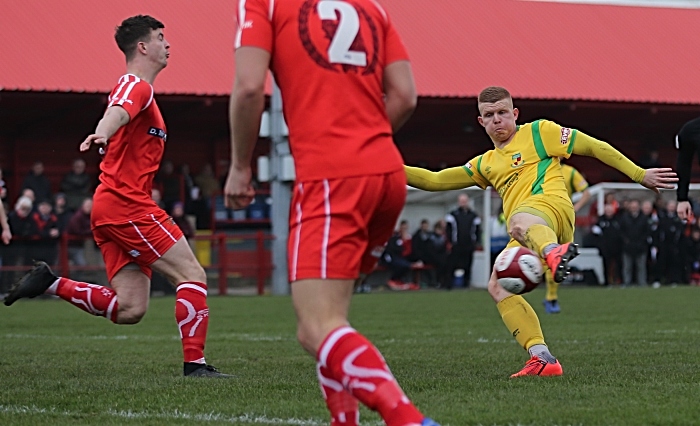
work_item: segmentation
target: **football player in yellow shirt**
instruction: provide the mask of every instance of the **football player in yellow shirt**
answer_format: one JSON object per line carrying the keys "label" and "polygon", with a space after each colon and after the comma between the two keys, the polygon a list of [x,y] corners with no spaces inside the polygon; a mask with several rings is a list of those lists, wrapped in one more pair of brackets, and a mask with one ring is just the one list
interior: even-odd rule
{"label": "football player in yellow shirt", "polygon": [[[588,187],[589,185],[581,173],[572,166],[561,163],[561,172],[563,176],[568,196],[571,197],[576,193],[581,193],[582,197],[573,205],[575,213],[590,200],[591,196]],[[558,291],[559,283],[555,281],[551,273],[545,274],[546,284],[546,296],[544,302],[545,312],[552,314],[560,313],[561,309],[558,300]],[[562,161],[564,157],[560,157],[559,160]]]}
{"label": "football player in yellow shirt", "polygon": [[[511,94],[503,87],[490,87],[483,90],[478,97],[479,121],[494,144],[494,149],[475,157],[461,167],[455,167],[436,172],[414,167],[405,166],[409,185],[423,190],[434,191],[459,189],[477,185],[482,188],[493,186],[501,197],[511,239],[507,247],[522,245],[529,248],[540,255],[551,270],[555,281],[560,283],[569,272],[568,264],[579,252],[573,243],[574,209],[565,187],[559,157],[569,158],[571,154],[594,157],[624,173],[634,181],[657,192],[659,188],[672,189],[677,175],[669,168],[641,169],[610,145],[579,132],[546,120],[541,120],[518,126],[516,122],[519,112],[513,105]],[[556,376],[563,374],[561,364],[550,352],[545,342],[538,318],[534,310],[522,296],[508,292],[498,284],[495,273],[491,274],[487,289],[495,302],[504,323],[516,340],[531,356],[523,369],[510,377],[516,377],[529,375]]]}

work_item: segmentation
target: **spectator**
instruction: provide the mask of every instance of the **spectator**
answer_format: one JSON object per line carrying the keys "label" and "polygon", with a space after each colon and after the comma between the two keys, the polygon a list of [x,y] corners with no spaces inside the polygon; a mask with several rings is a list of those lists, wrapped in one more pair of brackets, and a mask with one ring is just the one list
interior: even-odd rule
{"label": "spectator", "polygon": [[446,282],[447,271],[446,269],[448,256],[447,243],[447,238],[445,232],[445,224],[443,220],[439,220],[434,225],[431,237],[431,241],[434,247],[435,257],[436,280],[437,279],[436,287],[440,287],[444,286]]}
{"label": "spectator", "polygon": [[[5,258],[2,263],[6,266],[16,266],[19,264],[23,266],[27,266],[31,265],[33,244],[32,240],[38,233],[36,225],[31,216],[33,206],[32,201],[28,197],[22,196],[17,200],[14,210],[9,214],[8,221],[10,229],[15,239],[12,243],[11,250],[7,250]],[[15,280],[15,271],[3,273],[3,286],[7,291]]]}
{"label": "spectator", "polygon": [[38,203],[38,208],[32,215],[32,219],[36,225],[36,242],[34,250],[32,254],[33,260],[40,260],[52,265],[56,263],[58,251],[58,238],[61,236],[58,228],[58,219],[53,213],[52,203],[48,200],[43,200]]}
{"label": "spectator", "polygon": [[610,204],[605,204],[604,209],[604,213],[593,227],[591,231],[597,238],[597,246],[603,261],[605,276],[605,285],[611,285],[620,283],[622,236],[620,223],[616,215],[616,209],[614,205]]}
{"label": "spectator", "polygon": [[411,251],[410,260],[415,261],[420,261],[433,268],[427,271],[430,277],[428,285],[435,286],[437,281],[437,277],[436,273],[440,265],[440,263],[437,258],[437,254],[436,247],[433,241],[433,233],[430,227],[430,223],[427,219],[423,219],[420,224],[420,228],[414,233],[411,239]]}
{"label": "spectator", "polygon": [[60,233],[63,234],[72,216],[72,212],[69,212],[66,207],[67,203],[65,194],[61,193],[57,193],[54,197],[53,213],[55,214],[58,219],[58,228]]}
{"label": "spectator", "polygon": [[25,197],[29,199],[32,203],[33,206],[36,201],[36,198],[35,193],[32,189],[28,188],[26,188],[22,190],[22,192],[21,197]]}
{"label": "spectator", "polygon": [[4,204],[5,203],[7,202],[7,190],[6,183],[3,178],[3,172],[1,168],[0,169],[0,202]]}
{"label": "spectator", "polygon": [[660,244],[659,223],[660,217],[659,212],[655,207],[655,205],[652,201],[646,200],[641,203],[641,208],[642,214],[648,218],[651,232],[651,237],[649,241],[649,250],[647,254],[647,275],[655,284],[661,281],[661,273],[659,261],[659,248]]}
{"label": "spectator", "polygon": [[[6,215],[3,203],[0,202],[0,225],[2,232],[0,238],[2,244],[0,244],[0,267],[2,267],[3,263],[7,258],[6,252],[8,251],[7,245],[9,244],[12,238],[12,234],[9,226],[8,219],[7,215]],[[5,288],[4,281],[0,275],[0,294],[5,294],[10,288]],[[4,274],[1,272],[0,270],[0,274]]]}
{"label": "spectator", "polygon": [[413,265],[420,265],[421,263],[412,264],[409,258],[411,252],[410,235],[408,232],[408,221],[402,220],[397,231],[390,238],[380,259],[380,264],[389,269],[391,274],[387,285],[394,290],[407,290],[420,289],[417,284],[405,282],[406,276]]}
{"label": "spectator", "polygon": [[93,202],[91,198],[85,198],[82,202],[81,207],[71,216],[65,231],[71,237],[81,237],[79,238],[70,238],[68,242],[68,253],[69,259],[75,266],[84,266],[88,265],[85,248],[86,242],[92,240],[93,236],[90,221],[90,217],[92,210]]}
{"label": "spectator", "polygon": [[640,204],[638,200],[630,200],[628,203],[628,210],[623,213],[620,219],[621,231],[623,244],[622,248],[623,264],[623,284],[626,286],[631,284],[633,280],[633,273],[636,271],[635,275],[637,284],[642,286],[647,284],[647,274],[646,267],[647,253],[649,249],[649,240],[651,237],[651,229],[647,217],[642,214],[640,210]]}
{"label": "spectator", "polygon": [[490,244],[490,258],[492,267],[495,263],[495,260],[502,250],[504,250],[511,238],[507,230],[506,218],[505,217],[502,206],[501,207],[497,215],[492,217],[490,223]]}
{"label": "spectator", "polygon": [[683,223],[676,213],[677,201],[669,201],[666,205],[666,212],[659,221],[659,266],[660,274],[664,279],[665,283],[676,284],[685,280],[683,253],[681,249],[684,237],[683,235],[684,227]]}
{"label": "spectator", "polygon": [[165,209],[165,206],[163,202],[161,192],[160,190],[156,188],[152,188],[151,191],[151,196],[152,200],[156,203],[156,205],[162,209]]}
{"label": "spectator", "polygon": [[219,182],[214,175],[213,170],[211,164],[205,164],[200,172],[194,179],[197,186],[200,190],[201,197],[206,200],[209,200],[220,192],[220,186]]}
{"label": "spectator", "polygon": [[687,254],[687,265],[686,267],[690,274],[690,283],[694,286],[700,286],[700,228],[693,226],[690,233],[690,237],[687,242],[686,246]]}
{"label": "spectator", "polygon": [[192,214],[192,200],[199,197],[199,189],[194,182],[194,180],[191,174],[190,168],[189,164],[186,163],[181,165],[180,172],[182,183],[184,187],[184,208],[186,214]]}
{"label": "spectator", "polygon": [[[447,225],[446,234],[450,242],[451,248],[450,254],[448,258],[450,274],[455,277],[463,277],[463,284],[458,280],[458,286],[468,287],[470,284],[471,270],[473,254],[476,249],[480,239],[480,228],[481,220],[477,214],[469,207],[469,197],[465,192],[458,195],[458,208],[446,215],[445,220]],[[448,280],[447,287],[451,288],[455,280]]]}
{"label": "spectator", "polygon": [[181,195],[181,184],[180,179],[174,172],[174,163],[170,160],[164,160],[161,165],[160,170],[155,179],[161,190],[163,206],[166,211],[172,213],[171,211],[174,203],[181,201],[183,201]]}
{"label": "spectator", "polygon": [[91,196],[91,181],[90,177],[86,172],[86,163],[82,158],[76,158],[72,164],[72,170],[63,177],[60,186],[60,190],[66,195],[66,208],[72,213],[79,209],[84,199]]}
{"label": "spectator", "polygon": [[42,161],[35,161],[31,170],[25,178],[22,185],[22,189],[29,188],[34,192],[36,202],[47,200],[51,200],[51,184],[48,178],[44,174],[44,166]]}
{"label": "spectator", "polygon": [[190,223],[185,216],[184,203],[180,202],[173,203],[172,212],[172,217],[174,221],[182,231],[185,237],[189,239],[195,236],[195,232],[193,228]]}

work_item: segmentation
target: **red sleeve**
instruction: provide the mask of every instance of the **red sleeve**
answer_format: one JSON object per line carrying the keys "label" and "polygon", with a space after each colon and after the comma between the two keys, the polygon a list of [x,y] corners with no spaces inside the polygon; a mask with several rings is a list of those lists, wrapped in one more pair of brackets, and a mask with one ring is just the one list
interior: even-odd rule
{"label": "red sleeve", "polygon": [[385,40],[385,66],[400,60],[408,60],[409,58],[405,47],[398,33],[390,20],[387,20],[387,26]]}
{"label": "red sleeve", "polygon": [[246,46],[258,47],[271,52],[273,45],[273,33],[271,21],[271,13],[269,0],[238,0],[237,21],[238,25],[235,42],[235,48]]}
{"label": "red sleeve", "polygon": [[132,119],[148,106],[149,106],[153,98],[153,89],[150,84],[142,80],[135,82],[128,82],[111,97],[108,107],[116,106],[117,105],[123,107]]}

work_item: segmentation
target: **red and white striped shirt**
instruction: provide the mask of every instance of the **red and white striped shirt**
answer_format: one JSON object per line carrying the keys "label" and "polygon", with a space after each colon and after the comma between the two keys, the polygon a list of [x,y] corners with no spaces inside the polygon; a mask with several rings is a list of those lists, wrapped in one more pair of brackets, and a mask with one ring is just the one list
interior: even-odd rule
{"label": "red and white striped shirt", "polygon": [[147,82],[132,74],[123,75],[108,97],[108,107],[122,107],[129,115],[131,121],[122,127],[110,138],[101,165],[100,184],[96,190],[91,220],[93,227],[108,224],[123,223],[160,209],[151,198],[152,183],[161,161],[167,136],[164,120],[154,98],[153,87]]}

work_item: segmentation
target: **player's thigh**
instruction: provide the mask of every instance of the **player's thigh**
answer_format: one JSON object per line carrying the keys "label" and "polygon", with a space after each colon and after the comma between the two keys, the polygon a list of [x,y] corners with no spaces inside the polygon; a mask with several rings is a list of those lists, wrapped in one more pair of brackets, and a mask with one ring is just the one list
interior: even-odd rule
{"label": "player's thigh", "polygon": [[119,305],[119,310],[123,312],[129,312],[140,317],[145,313],[148,307],[150,292],[150,278],[134,263],[129,263],[121,268],[113,277],[110,284],[116,293]]}
{"label": "player's thigh", "polygon": [[[129,253],[126,248],[131,246],[128,240],[123,240],[123,232],[119,230],[119,226],[109,225],[105,225],[97,227],[93,231],[93,236],[101,252],[105,265],[106,272],[108,280],[111,284],[118,273],[129,264],[131,269],[136,264],[133,252]],[[149,280],[151,276],[151,269],[145,265],[138,265],[138,268]]]}
{"label": "player's thigh", "polygon": [[175,285],[184,282],[206,282],[206,275],[203,268],[196,258],[192,250],[185,237],[183,236],[174,244],[157,260],[150,265],[152,269],[159,272],[169,279],[169,281]]}
{"label": "player's thigh", "polygon": [[339,327],[348,325],[347,318],[354,287],[354,280],[344,280],[305,279],[295,281],[291,287],[293,305],[297,316],[297,335],[300,342],[308,352],[315,355],[325,338],[330,332]]}

